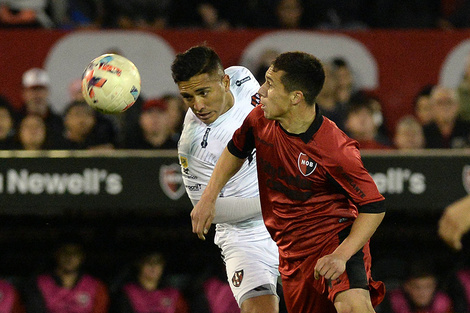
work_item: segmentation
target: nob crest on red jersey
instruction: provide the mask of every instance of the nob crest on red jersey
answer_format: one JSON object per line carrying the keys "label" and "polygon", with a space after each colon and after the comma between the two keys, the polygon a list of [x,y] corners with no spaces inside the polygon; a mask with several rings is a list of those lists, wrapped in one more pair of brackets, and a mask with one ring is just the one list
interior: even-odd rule
{"label": "nob crest on red jersey", "polygon": [[300,171],[304,176],[308,176],[312,173],[313,173],[317,166],[317,163],[311,158],[307,155],[303,153],[300,153],[298,159],[298,167]]}

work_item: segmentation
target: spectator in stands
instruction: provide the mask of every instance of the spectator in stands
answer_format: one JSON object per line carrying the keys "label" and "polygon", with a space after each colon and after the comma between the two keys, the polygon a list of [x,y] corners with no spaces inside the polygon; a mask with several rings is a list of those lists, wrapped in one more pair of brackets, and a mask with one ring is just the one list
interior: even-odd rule
{"label": "spectator in stands", "polygon": [[66,109],[64,115],[64,124],[65,128],[62,135],[54,144],[56,149],[72,150],[83,149],[114,149],[116,145],[116,134],[113,124],[109,121],[104,119],[100,119],[97,112],[93,109],[84,101],[72,101]]}
{"label": "spectator in stands", "polygon": [[331,63],[325,63],[324,67],[325,75],[325,81],[322,89],[316,99],[316,101],[319,106],[321,110],[323,115],[327,117],[337,124],[338,127],[344,131],[345,127],[344,125],[346,117],[346,106],[342,106],[344,105],[338,101],[338,88],[339,88],[337,76],[335,72],[333,71],[333,67]]}
{"label": "spectator in stands", "polygon": [[470,120],[470,52],[467,56],[465,64],[465,68],[463,76],[458,86],[457,90],[460,106],[459,111],[460,117],[466,120]]}
{"label": "spectator in stands", "polygon": [[217,30],[226,30],[232,28],[228,21],[224,19],[220,16],[219,11],[214,4],[209,1],[202,1],[197,4],[197,10],[199,21],[198,26],[206,29]]}
{"label": "spectator in stands", "polygon": [[227,18],[232,27],[237,28],[268,28],[272,26],[274,17],[273,10],[267,8],[275,8],[279,0],[241,0],[237,1],[215,1],[215,3],[224,3],[218,6],[219,12],[222,17]]}
{"label": "spectator in stands", "polygon": [[23,304],[18,291],[16,287],[11,283],[5,279],[0,279],[0,312],[5,313],[25,313],[24,305]]}
{"label": "spectator in stands", "polygon": [[331,63],[333,74],[336,78],[337,84],[337,99],[340,103],[345,104],[349,102],[353,94],[357,91],[354,80],[354,76],[350,67],[346,60],[342,58],[338,57],[333,59]]}
{"label": "spectator in stands", "polygon": [[384,301],[380,307],[379,313],[419,313],[423,312],[440,313],[452,313],[453,305],[449,296],[439,288],[439,278],[432,260],[429,256],[428,259],[418,259],[412,258],[408,266],[408,272],[405,280],[400,288],[392,290],[388,292]]}
{"label": "spectator in stands", "polygon": [[189,313],[189,307],[181,292],[176,288],[167,285],[164,279],[164,274],[166,262],[163,255],[157,252],[152,252],[145,255],[138,260],[136,266],[136,272],[130,281],[124,283],[117,295],[113,296],[112,301],[112,312],[117,313],[134,313],[165,312]]}
{"label": "spectator in stands", "polygon": [[466,313],[470,312],[470,267],[466,266],[462,266],[450,274],[446,282],[445,289],[447,293],[451,299],[453,303],[453,309],[452,313]]}
{"label": "spectator in stands", "polygon": [[48,2],[39,0],[17,1],[19,0],[2,0],[0,3],[0,27],[23,27],[46,28],[51,28],[55,26],[47,12],[47,8]]}
{"label": "spectator in stands", "polygon": [[193,313],[240,313],[240,309],[234,297],[228,282],[224,264],[220,262],[220,256],[215,256],[208,255],[206,259],[205,266],[203,270],[198,271],[196,275],[191,279],[191,283],[187,285],[187,290],[185,290],[192,312]]}
{"label": "spectator in stands", "polygon": [[418,120],[423,126],[429,123],[433,120],[433,114],[430,102],[430,95],[432,90],[434,86],[432,85],[427,85],[420,90],[416,96],[414,100],[414,113]]}
{"label": "spectator in stands", "polygon": [[80,78],[78,78],[71,81],[68,87],[69,97],[69,101],[80,101],[84,100],[83,94],[81,88],[82,79]]}
{"label": "spectator in stands", "polygon": [[443,16],[440,20],[439,26],[444,29],[465,28],[470,28],[470,1],[443,1],[448,2],[455,4],[453,8],[448,14]]}
{"label": "spectator in stands", "polygon": [[50,82],[48,73],[44,70],[39,68],[32,68],[25,72],[22,77],[22,81],[23,91],[22,90],[23,105],[20,114],[20,118],[30,114],[35,114],[42,117],[46,123],[47,128],[47,132],[53,142],[58,138],[60,138],[63,130],[63,121],[61,116],[52,111],[49,101],[49,96],[50,92],[49,87]]}
{"label": "spectator in stands", "polygon": [[302,1],[298,0],[279,0],[276,5],[274,15],[275,18],[273,28],[291,29],[295,29],[306,28],[303,18],[304,18],[304,7]]}
{"label": "spectator in stands", "polygon": [[134,28],[161,29],[168,27],[169,21],[169,11],[171,13],[173,1],[171,0],[161,0],[157,1],[153,0],[114,0],[105,2],[106,10],[104,20],[104,26],[109,27],[116,27],[126,29]]}
{"label": "spectator in stands", "polygon": [[[103,134],[108,134],[108,135],[114,146],[118,146],[122,140],[122,129],[124,122],[124,120],[128,113],[128,110],[124,113],[113,115],[100,113],[102,112],[95,111],[97,122],[98,127]],[[81,88],[81,77],[72,81],[69,85],[69,102],[67,106],[74,102],[85,102]],[[136,108],[138,105],[134,104],[133,108]]]}
{"label": "spectator in stands", "polygon": [[83,264],[85,259],[85,252],[82,244],[74,240],[67,240],[61,243],[54,253],[54,269],[36,276],[26,283],[23,296],[27,313],[68,312],[99,313],[107,313],[109,308],[109,295],[106,285],[100,280],[85,272],[83,268]]}
{"label": "spectator in stands", "polygon": [[367,17],[366,21],[369,26],[375,28],[407,29],[423,29],[436,28],[441,15],[441,0],[409,0],[405,1],[387,0],[380,0],[378,1],[367,1],[364,10]]}
{"label": "spectator in stands", "polygon": [[391,147],[388,138],[384,138],[379,132],[379,126],[374,119],[374,109],[370,98],[364,97],[359,97],[349,104],[345,122],[345,129],[350,137],[358,141],[361,149],[390,149]]}
{"label": "spectator in stands", "polygon": [[33,114],[25,115],[19,123],[17,135],[17,141],[15,149],[22,150],[44,150],[48,149],[52,146],[48,141],[47,130],[46,125],[44,121],[40,116]]}
{"label": "spectator in stands", "polygon": [[401,118],[398,122],[395,129],[395,134],[393,140],[395,148],[399,150],[408,150],[423,149],[425,145],[424,135],[422,126],[415,117],[411,115],[408,115]]}
{"label": "spectator in stands", "polygon": [[470,121],[465,121],[458,116],[459,110],[459,101],[455,89],[443,87],[444,86],[435,86],[431,92],[430,101],[433,114],[433,121],[423,127],[426,141],[426,148],[470,148]]}
{"label": "spectator in stands", "polygon": [[182,131],[183,122],[187,109],[188,109],[181,96],[177,94],[167,94],[162,97],[163,100],[166,101],[167,105],[168,119],[171,139],[175,142],[178,142]]}
{"label": "spectator in stands", "polygon": [[0,95],[0,150],[8,150],[13,148],[14,142],[15,132],[16,134],[15,127],[15,114],[10,103],[9,103],[7,99]]}
{"label": "spectator in stands", "polygon": [[387,128],[385,117],[383,113],[381,100],[379,98],[369,94],[365,91],[359,90],[351,96],[351,102],[358,97],[364,97],[370,101],[372,107],[374,112],[373,117],[374,122],[378,129],[378,140],[388,145],[391,145],[390,137],[389,132]]}
{"label": "spectator in stands", "polygon": [[84,28],[98,28],[103,24],[105,12],[105,4],[106,0],[51,0],[49,3],[49,11],[51,12],[51,16],[55,24],[59,28],[67,29]]}
{"label": "spectator in stands", "polygon": [[267,48],[262,51],[255,67],[252,71],[257,81],[262,85],[265,81],[265,74],[270,65],[275,58],[280,54],[279,51],[274,48]]}
{"label": "spectator in stands", "polygon": [[171,131],[170,127],[167,102],[163,99],[150,99],[145,101],[139,120],[139,135],[135,140],[124,142],[124,149],[177,149],[177,140],[171,137]]}
{"label": "spectator in stands", "polygon": [[316,0],[314,1],[305,1],[306,14],[313,23],[311,23],[311,27],[323,29],[362,29],[369,28],[365,21],[366,17],[364,13],[367,11],[369,5],[366,0],[357,0],[353,1],[347,0]]}

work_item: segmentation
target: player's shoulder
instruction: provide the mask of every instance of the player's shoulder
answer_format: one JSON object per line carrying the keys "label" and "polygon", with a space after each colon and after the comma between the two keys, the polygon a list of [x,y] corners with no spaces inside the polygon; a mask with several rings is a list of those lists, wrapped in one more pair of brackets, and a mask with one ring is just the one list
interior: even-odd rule
{"label": "player's shoulder", "polygon": [[323,118],[321,126],[317,132],[316,137],[315,135],[316,148],[323,151],[324,158],[333,159],[341,159],[357,152],[359,148],[357,141],[351,138],[345,134],[342,130],[338,128],[336,124],[327,118]]}
{"label": "player's shoulder", "polygon": [[241,66],[232,66],[225,69],[225,73],[230,77],[232,87],[244,87],[244,85],[251,85],[255,84],[255,85],[259,86],[259,84],[252,73],[251,72],[248,68]]}
{"label": "player's shoulder", "polygon": [[234,77],[246,75],[250,75],[253,76],[253,75],[249,69],[243,66],[232,66],[230,67],[229,67],[224,70],[226,74],[230,76],[231,78]]}
{"label": "player's shoulder", "polygon": [[258,123],[264,121],[266,122],[270,120],[268,120],[264,118],[264,111],[260,108],[262,107],[258,105],[251,111],[249,115],[252,120],[257,122]]}

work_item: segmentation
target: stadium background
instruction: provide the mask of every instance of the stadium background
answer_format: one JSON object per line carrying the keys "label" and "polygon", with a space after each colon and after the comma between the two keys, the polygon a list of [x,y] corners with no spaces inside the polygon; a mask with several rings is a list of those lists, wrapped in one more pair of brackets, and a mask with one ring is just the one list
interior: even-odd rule
{"label": "stadium background", "polygon": [[[210,238],[204,242],[191,233],[189,215],[191,207],[174,180],[176,155],[171,152],[133,153],[115,158],[88,153],[65,155],[21,155],[6,153],[1,157],[0,252],[0,275],[23,276],[38,270],[47,260],[50,247],[66,233],[77,233],[85,241],[88,252],[87,268],[108,281],[142,249],[153,248],[167,252],[172,260],[169,270],[175,274],[192,274],[201,270],[208,259],[217,258],[218,251]],[[362,74],[364,87],[381,99],[388,128],[392,131],[398,118],[413,111],[413,98],[424,85],[440,83],[453,86],[460,80],[469,50],[469,31],[396,31],[374,30],[350,32],[284,31],[251,30],[223,31],[191,30],[135,31],[0,30],[0,87],[0,92],[20,106],[21,73],[32,67],[44,67],[49,70],[54,84],[54,72],[64,76],[55,80],[64,84],[51,95],[58,98],[68,82],[81,75],[80,69],[87,64],[83,62],[112,49],[123,51],[143,73],[143,96],[160,95],[172,89],[168,63],[173,55],[194,45],[205,42],[218,50],[226,67],[246,62],[256,66],[254,46],[264,47],[265,42],[277,42],[280,50],[292,50],[305,46],[324,58],[345,57],[353,50],[357,52],[357,58],[350,58],[357,75]],[[437,220],[445,205],[470,191],[470,152],[428,152],[422,155],[406,155],[389,152],[366,156],[366,167],[370,161],[371,172],[380,172],[385,182],[388,212],[387,217],[372,240],[373,256],[379,276],[392,272],[389,261],[414,252],[433,252],[443,264],[464,256],[455,254],[444,246],[436,236]],[[77,173],[85,187],[87,176],[103,169],[109,174],[124,170],[131,173],[129,180],[124,176],[122,188],[125,198],[103,193],[105,182],[99,181],[99,191],[67,190],[60,194],[38,187],[38,181],[54,174]],[[422,173],[426,179],[426,192],[412,192],[410,175],[414,173]],[[40,173],[40,177],[9,188],[9,174],[27,180],[31,173]],[[170,178],[166,181],[161,169],[162,163]],[[62,102],[55,100],[55,110],[60,111]],[[292,42],[278,41],[286,35]],[[66,59],[56,57],[68,52]],[[391,186],[398,181],[398,191]],[[79,43],[83,49],[73,49]]]}

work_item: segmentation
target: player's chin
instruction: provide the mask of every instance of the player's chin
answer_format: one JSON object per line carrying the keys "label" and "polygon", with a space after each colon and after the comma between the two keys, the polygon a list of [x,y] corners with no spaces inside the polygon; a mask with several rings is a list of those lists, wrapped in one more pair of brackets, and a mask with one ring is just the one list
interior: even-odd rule
{"label": "player's chin", "polygon": [[273,119],[272,115],[270,114],[269,113],[267,110],[263,109],[264,115],[265,118],[269,119]]}

